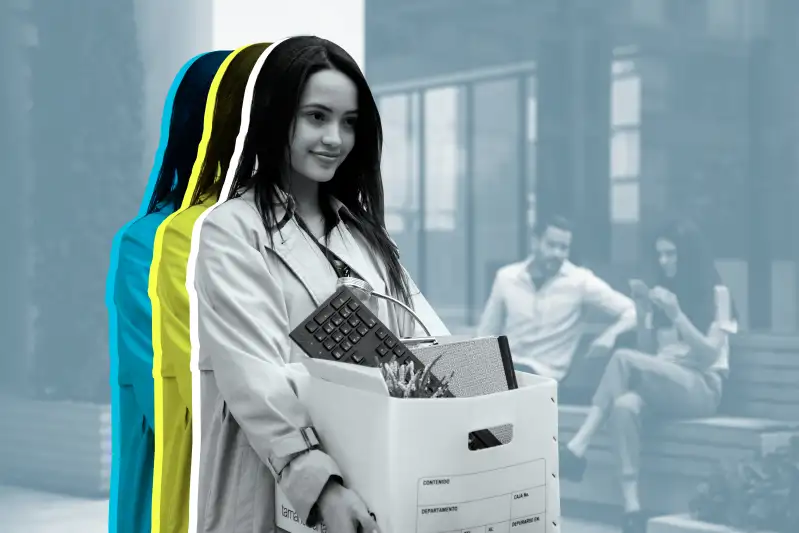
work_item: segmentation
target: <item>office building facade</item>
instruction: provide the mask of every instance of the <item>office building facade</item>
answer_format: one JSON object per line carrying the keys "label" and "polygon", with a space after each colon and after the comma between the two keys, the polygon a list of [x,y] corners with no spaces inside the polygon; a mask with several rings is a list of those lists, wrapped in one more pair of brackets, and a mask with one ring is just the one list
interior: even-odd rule
{"label": "office building facade", "polygon": [[736,300],[743,324],[750,329],[793,333],[799,324],[797,270],[799,249],[790,235],[799,224],[793,205],[799,189],[797,158],[797,67],[789,60],[796,55],[797,4],[789,1],[719,0],[688,2],[657,0],[486,2],[480,0],[395,3],[373,0],[366,3],[366,71],[379,101],[385,128],[384,174],[389,226],[411,271],[432,302],[452,324],[473,324],[479,315],[497,267],[526,256],[535,219],[548,212],[566,213],[576,221],[575,257],[622,288],[650,250],[646,235],[670,216],[686,215],[699,222]]}

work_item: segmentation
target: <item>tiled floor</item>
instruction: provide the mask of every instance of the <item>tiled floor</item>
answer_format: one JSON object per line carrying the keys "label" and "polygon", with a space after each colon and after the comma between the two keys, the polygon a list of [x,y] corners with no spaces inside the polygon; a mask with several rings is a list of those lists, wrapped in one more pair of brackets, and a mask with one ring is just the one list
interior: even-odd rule
{"label": "tiled floor", "polygon": [[[9,487],[0,487],[0,512],[3,533],[107,533],[107,501],[99,501],[85,500]],[[619,533],[617,528],[568,519],[564,519],[562,533]]]}

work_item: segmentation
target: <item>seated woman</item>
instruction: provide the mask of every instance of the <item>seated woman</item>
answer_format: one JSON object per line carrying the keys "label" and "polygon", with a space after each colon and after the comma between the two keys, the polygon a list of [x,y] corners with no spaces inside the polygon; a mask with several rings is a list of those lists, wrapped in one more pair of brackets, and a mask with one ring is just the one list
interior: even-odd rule
{"label": "seated woman", "polygon": [[651,290],[639,283],[636,291],[637,308],[650,316],[641,322],[652,338],[652,344],[639,335],[638,350],[618,349],[611,358],[598,385],[587,419],[573,438],[560,448],[560,472],[564,479],[580,481],[586,466],[585,454],[593,437],[606,421],[610,421],[615,447],[620,456],[621,482],[625,512],[623,533],[644,533],[647,524],[638,499],[638,482],[641,432],[640,419],[642,413],[672,418],[711,417],[719,407],[724,381],[728,374],[728,334],[735,331],[734,313],[730,303],[716,302],[721,286],[721,279],[694,226],[683,221],[667,225],[655,237],[652,250],[656,261],[656,284]]}

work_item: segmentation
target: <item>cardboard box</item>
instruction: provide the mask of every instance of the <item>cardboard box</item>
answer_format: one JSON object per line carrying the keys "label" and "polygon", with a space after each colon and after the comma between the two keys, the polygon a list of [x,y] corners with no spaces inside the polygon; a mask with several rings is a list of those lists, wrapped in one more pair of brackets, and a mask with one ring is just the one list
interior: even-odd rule
{"label": "cardboard box", "polygon": [[[380,370],[359,368],[350,373],[341,365],[325,375],[324,364],[310,363],[308,379],[299,381],[299,396],[309,411],[324,448],[339,464],[347,486],[357,492],[376,516],[382,533],[557,533],[560,527],[560,506],[558,468],[557,384],[553,380],[518,372],[519,389],[506,392],[471,398],[422,399],[399,399],[380,394]],[[473,431],[505,425],[513,425],[513,438],[508,444],[474,452],[468,449],[468,434]],[[322,526],[312,529],[281,515],[280,509],[291,506],[278,490],[278,526],[292,533],[324,530]]]}

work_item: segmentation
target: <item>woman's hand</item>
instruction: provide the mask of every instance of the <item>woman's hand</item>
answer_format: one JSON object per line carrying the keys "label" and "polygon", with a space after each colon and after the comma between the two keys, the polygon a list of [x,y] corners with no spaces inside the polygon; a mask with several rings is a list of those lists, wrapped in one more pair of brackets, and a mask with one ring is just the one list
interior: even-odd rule
{"label": "woman's hand", "polygon": [[681,310],[678,299],[675,294],[662,287],[658,286],[649,291],[649,297],[653,304],[660,308],[668,318],[672,321],[676,320],[681,315]]}
{"label": "woman's hand", "polygon": [[379,533],[376,521],[370,514],[365,504],[355,492],[346,488],[337,482],[331,481],[321,494],[318,504],[318,509],[327,531],[331,533]]}

